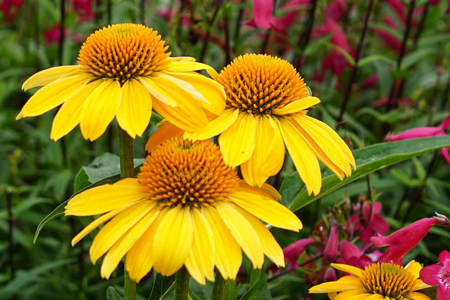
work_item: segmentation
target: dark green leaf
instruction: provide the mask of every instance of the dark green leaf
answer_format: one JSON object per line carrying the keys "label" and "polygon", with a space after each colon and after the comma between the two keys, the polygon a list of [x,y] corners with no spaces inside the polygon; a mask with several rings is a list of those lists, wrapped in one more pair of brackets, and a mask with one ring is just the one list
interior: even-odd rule
{"label": "dark green leaf", "polygon": [[155,272],[153,287],[152,286],[152,291],[148,300],[158,300],[162,299],[166,296],[174,289],[175,285],[175,275],[168,277],[163,276],[160,274]]}
{"label": "dark green leaf", "polygon": [[109,286],[107,289],[106,294],[108,300],[123,300],[123,299],[118,293],[113,286]]}
{"label": "dark green leaf", "polygon": [[241,300],[267,300],[272,299],[272,297],[269,290],[265,273],[263,269],[253,269],[251,276],[250,288],[241,298]]}
{"label": "dark green leaf", "polygon": [[[312,202],[361,177],[376,171],[416,156],[435,151],[441,148],[450,146],[450,136],[441,136],[439,137],[434,137],[376,144],[353,152],[354,156],[356,160],[357,168],[350,176],[341,181],[331,172],[327,171],[322,174],[322,187],[321,192],[317,195],[309,195],[304,187],[292,198],[283,200],[293,212]],[[296,183],[294,178],[286,178],[290,180],[290,184],[282,184],[281,195],[292,195],[294,192],[288,192],[282,189],[290,189],[290,185],[293,185],[295,191],[302,183]],[[300,177],[296,176],[297,180],[300,181]]]}

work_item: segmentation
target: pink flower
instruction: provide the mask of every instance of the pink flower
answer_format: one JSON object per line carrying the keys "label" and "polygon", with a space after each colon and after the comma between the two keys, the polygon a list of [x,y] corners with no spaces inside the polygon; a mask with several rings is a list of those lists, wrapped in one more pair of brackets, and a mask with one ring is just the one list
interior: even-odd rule
{"label": "pink flower", "polygon": [[450,300],[450,252],[445,250],[440,253],[438,260],[441,264],[435,264],[422,268],[420,272],[420,277],[424,283],[431,285],[438,285],[436,296],[436,300]]}
{"label": "pink flower", "polygon": [[360,88],[363,89],[370,89],[375,88],[378,82],[378,76],[375,74],[371,74],[373,75],[368,76],[364,82],[360,84]]}
{"label": "pink flower", "polygon": [[371,264],[375,262],[378,262],[380,257],[376,255],[377,253],[373,255],[366,254],[362,251],[354,244],[345,240],[340,242],[341,255],[336,262],[351,265],[362,269],[366,266]]}
{"label": "pink flower", "polygon": [[307,6],[309,4],[309,0],[291,0],[286,3],[282,8],[281,6],[281,11],[288,12],[282,16],[277,18],[272,15],[273,7],[273,0],[254,0],[253,7],[253,17],[250,21],[243,22],[243,24],[254,27],[257,27],[261,29],[266,29],[273,28],[273,30],[284,35],[286,35],[288,29],[295,21],[298,12],[298,8]]}
{"label": "pink flower", "polygon": [[345,13],[347,2],[347,0],[334,0],[326,7],[324,15],[326,18],[330,18],[338,22]]}
{"label": "pink flower", "polygon": [[291,244],[287,247],[283,249],[283,251],[286,263],[290,265],[290,269],[291,271],[295,269],[298,265],[297,261],[299,257],[311,244],[315,242],[315,238],[304,238],[306,239],[301,239]]}
{"label": "pink flower", "polygon": [[381,216],[379,214],[382,208],[382,204],[379,202],[374,202],[372,205],[372,210],[370,204],[364,204],[362,211],[363,214],[362,219],[366,221],[361,223],[361,216],[357,214],[351,215],[347,223],[347,231],[351,231],[356,232],[363,230],[359,235],[360,240],[365,243],[369,242],[371,237],[378,233],[382,235],[386,234],[389,230],[389,225],[385,219]]}
{"label": "pink flower", "polygon": [[[376,31],[377,35],[379,35],[387,46],[396,51],[400,51],[401,47],[402,44],[400,40],[395,37],[388,32],[382,29],[378,29],[374,30]],[[384,24],[392,28],[393,29],[397,30],[398,28],[392,17],[388,16],[384,16]]]}
{"label": "pink flower", "polygon": [[329,236],[324,252],[325,257],[330,261],[333,261],[334,259],[338,254],[339,237],[338,230],[336,226],[332,226],[330,232]]}
{"label": "pink flower", "polygon": [[[389,99],[388,97],[384,97],[372,103],[372,107],[376,108],[382,106],[387,106],[388,104]],[[400,101],[399,102],[399,106],[410,106],[412,101],[410,99],[402,97]]]}
{"label": "pink flower", "polygon": [[2,10],[5,17],[6,21],[11,21],[19,14],[20,10],[20,6],[22,6],[23,2],[23,0],[2,0],[0,4],[0,10]]}
{"label": "pink flower", "polygon": [[[49,44],[55,44],[59,43],[60,37],[60,24],[56,24],[56,25],[46,30],[45,33],[46,42]],[[64,31],[64,36],[65,38],[68,34],[69,32],[66,28]]]}
{"label": "pink flower", "polygon": [[[450,123],[450,118],[446,117],[441,125],[434,127],[421,127],[407,130],[399,134],[395,135],[390,135],[386,136],[385,141],[397,141],[410,139],[427,137],[438,136],[446,136],[445,130],[449,127]],[[450,165],[449,147],[441,148],[441,154]]]}
{"label": "pink flower", "polygon": [[396,231],[387,237],[379,234],[375,237],[371,237],[370,240],[374,245],[376,247],[389,247],[381,257],[380,262],[388,262],[402,265],[402,261],[405,254],[409,252],[413,248],[426,236],[431,227],[438,225],[448,226],[450,224],[448,219],[444,216],[438,214],[438,217],[430,218],[424,218]]}
{"label": "pink flower", "polygon": [[73,6],[74,10],[78,13],[78,17],[82,20],[88,20],[94,17],[95,15],[92,8],[92,0],[73,0]]}
{"label": "pink flower", "polygon": [[442,1],[440,0],[429,0],[429,4],[432,6],[436,6],[440,4],[439,3]]}

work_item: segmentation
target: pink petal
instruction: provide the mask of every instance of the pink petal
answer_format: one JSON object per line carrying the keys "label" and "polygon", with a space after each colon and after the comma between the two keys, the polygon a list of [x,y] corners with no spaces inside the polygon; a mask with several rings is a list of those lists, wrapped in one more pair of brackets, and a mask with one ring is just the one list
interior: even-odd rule
{"label": "pink petal", "polygon": [[450,148],[448,147],[444,147],[446,148],[441,148],[441,154],[444,159],[445,159],[448,164],[450,164],[450,159],[449,150]]}
{"label": "pink petal", "polygon": [[271,28],[270,20],[272,15],[273,5],[273,0],[254,0],[253,7],[253,16],[252,20],[242,23],[251,26],[255,26],[262,29],[267,29]]}
{"label": "pink petal", "polygon": [[352,243],[348,241],[345,240],[340,242],[341,256],[347,263],[352,257],[359,258],[361,255],[361,251],[357,246]]}
{"label": "pink petal", "polygon": [[437,289],[436,296],[436,300],[450,300],[450,288],[449,286],[439,285]]}
{"label": "pink petal", "polygon": [[345,9],[347,2],[347,0],[333,0],[327,7],[324,14],[327,17],[329,17],[336,21],[339,21],[343,15],[344,15],[346,10]]}
{"label": "pink petal", "polygon": [[338,254],[338,250],[339,238],[338,231],[337,227],[333,226],[332,226],[326,247],[324,251],[324,253],[326,257],[329,261],[333,261],[334,259]]}
{"label": "pink petal", "polygon": [[420,271],[420,279],[426,283],[426,284],[433,285],[438,285],[439,283],[439,279],[438,274],[442,266],[437,264],[434,264],[429,266],[423,267]]}
{"label": "pink petal", "polygon": [[285,261],[294,264],[296,263],[298,258],[311,244],[315,242],[315,238],[304,238],[306,239],[301,239],[291,244],[285,248],[284,247],[283,252],[285,257]]}
{"label": "pink petal", "polygon": [[450,262],[450,252],[446,250],[445,250],[441,252],[439,256],[438,261],[442,264],[446,264],[449,260]]}
{"label": "pink petal", "polygon": [[446,117],[438,128],[441,128],[439,129],[444,130],[448,128],[450,124],[450,117]]}

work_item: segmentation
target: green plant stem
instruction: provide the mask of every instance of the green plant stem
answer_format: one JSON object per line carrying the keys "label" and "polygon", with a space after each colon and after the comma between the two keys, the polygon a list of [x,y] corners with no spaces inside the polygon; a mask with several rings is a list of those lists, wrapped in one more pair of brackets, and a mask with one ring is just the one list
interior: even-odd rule
{"label": "green plant stem", "polygon": [[[119,154],[120,160],[121,178],[127,178],[134,177],[134,169],[133,158],[134,154],[133,143],[133,139],[123,130],[119,127]],[[127,271],[125,269],[124,275],[125,300],[136,300],[136,283],[132,280],[130,278]]]}
{"label": "green plant stem", "polygon": [[187,300],[188,298],[189,286],[189,275],[185,267],[184,267],[177,271],[177,272],[175,276],[175,300]]}
{"label": "green plant stem", "polygon": [[215,280],[211,297],[211,300],[223,300],[226,294],[227,290],[227,280],[225,280],[221,275],[218,271],[215,277]]}

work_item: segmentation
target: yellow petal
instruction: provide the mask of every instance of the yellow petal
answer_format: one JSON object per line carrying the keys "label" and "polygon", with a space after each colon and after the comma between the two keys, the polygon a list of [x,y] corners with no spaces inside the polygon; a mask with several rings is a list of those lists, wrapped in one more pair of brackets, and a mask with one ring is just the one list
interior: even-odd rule
{"label": "yellow petal", "polygon": [[153,260],[155,270],[165,276],[169,276],[173,274],[181,268],[185,262],[192,248],[193,238],[193,224],[191,215],[188,209],[181,208],[178,206],[170,209],[159,225],[159,227],[155,235],[152,254]]}
{"label": "yellow petal", "polygon": [[206,70],[210,69],[214,70],[211,66],[202,63],[189,61],[174,61],[169,64],[168,64],[166,68],[168,71],[175,72],[185,72],[189,71]]}
{"label": "yellow petal", "polygon": [[240,191],[233,193],[230,197],[234,203],[240,206],[240,207],[254,215],[260,219],[276,227],[298,232],[302,227],[302,223],[295,214],[278,202],[270,200],[266,200],[258,195],[251,193]]}
{"label": "yellow petal", "polygon": [[279,126],[285,143],[289,153],[299,174],[300,177],[305,184],[309,196],[312,192],[316,196],[320,191],[322,182],[321,177],[321,172],[319,164],[314,152],[307,142],[304,139],[301,135],[289,121],[284,119],[279,119]]}
{"label": "yellow petal", "polygon": [[215,264],[224,279],[235,279],[242,263],[242,252],[239,245],[215,208],[211,207],[203,208],[203,211],[205,217],[209,224],[213,234],[215,249]]}
{"label": "yellow petal", "polygon": [[33,75],[24,82],[21,88],[26,91],[27,90],[35,87],[42,86],[46,85],[56,80],[61,77],[71,73],[72,71],[80,70],[81,66],[79,65],[72,65],[68,66],[60,66],[47,69],[39,72]]}
{"label": "yellow petal", "polygon": [[367,297],[373,295],[366,292],[367,291],[355,290],[348,290],[340,293],[335,297],[334,296],[333,300],[349,300],[349,299],[354,297],[355,296],[360,297],[363,295],[365,295],[364,299]]}
{"label": "yellow petal", "polygon": [[277,201],[281,200],[281,196],[276,189],[271,186],[268,184],[263,184],[263,186],[259,188],[260,187],[254,187],[249,185],[244,181],[246,180],[240,180],[239,183],[239,191],[247,192],[250,193],[257,194],[262,197],[266,200],[277,200]]}
{"label": "yellow petal", "polygon": [[251,185],[261,187],[269,177],[274,175],[279,172],[284,162],[284,144],[278,128],[274,126],[271,126],[272,117],[259,117],[259,119],[256,131],[255,144],[255,148],[253,153],[249,160],[244,163],[241,167],[241,169],[244,179]]}
{"label": "yellow petal", "polygon": [[350,265],[342,264],[338,264],[332,263],[331,266],[336,269],[344,272],[352,274],[358,277],[361,277],[362,275],[363,270],[359,268]]}
{"label": "yellow petal", "polygon": [[418,290],[427,288],[431,287],[431,286],[425,283],[420,279],[416,279],[414,283],[414,288],[413,286],[412,291],[416,291]]}
{"label": "yellow petal", "polygon": [[279,245],[269,230],[264,226],[262,222],[247,212],[242,209],[237,208],[240,214],[246,218],[246,219],[252,226],[257,233],[261,242],[264,252],[271,261],[275,263],[279,267],[284,267],[285,265],[283,250]]}
{"label": "yellow petal", "polygon": [[[358,290],[359,294],[356,294],[352,296],[345,298],[348,300],[363,300],[368,299],[366,298],[370,296],[373,294],[368,293],[364,293],[360,291],[359,292]],[[390,300],[388,299],[390,298],[386,299],[386,300]]]}
{"label": "yellow petal", "polygon": [[122,96],[120,106],[117,112],[116,118],[121,128],[125,130],[133,139],[136,135],[141,136],[149,124],[152,113],[152,98],[148,92],[140,82],[134,79],[130,79],[123,84],[122,89]]}
{"label": "yellow petal", "polygon": [[142,201],[133,205],[116,216],[102,228],[94,239],[90,249],[90,257],[92,262],[94,263],[107,251],[129,230],[147,214],[155,205],[149,201]]}
{"label": "yellow petal", "polygon": [[414,277],[415,278],[419,278],[420,272],[420,271],[422,268],[421,264],[413,260],[411,261],[410,261],[404,269],[411,273]]}
{"label": "yellow petal", "polygon": [[126,256],[125,267],[131,279],[137,282],[139,282],[143,277],[149,273],[153,266],[152,255],[148,255],[153,252],[153,246],[154,238],[155,234],[159,227],[159,225],[164,218],[168,210],[169,209],[164,209],[159,212],[157,217],[150,226],[141,237],[136,242],[128,252]]}
{"label": "yellow petal", "polygon": [[310,288],[309,293],[324,293],[337,292],[349,290],[359,290],[363,292],[367,292],[361,282],[358,277],[352,276],[345,276],[334,282],[328,282],[317,285]]}
{"label": "yellow petal", "polygon": [[101,81],[99,80],[87,84],[80,88],[67,99],[59,110],[55,117],[53,121],[50,137],[55,141],[61,138],[70,132],[74,128],[79,124],[81,117],[81,112],[83,108],[85,102],[88,97],[92,92],[92,91],[100,85]]}
{"label": "yellow petal", "polygon": [[65,215],[88,216],[101,214],[123,207],[123,206],[140,200],[146,197],[145,189],[140,185],[137,179],[133,178],[128,178],[119,181],[111,185],[109,184],[104,185],[92,188],[76,195],[69,201],[65,208]]}
{"label": "yellow petal", "polygon": [[208,120],[202,108],[198,103],[192,102],[181,101],[177,107],[172,107],[160,102],[156,100],[152,103],[155,110],[171,123],[183,130],[188,131],[196,131],[204,128],[207,124]]}
{"label": "yellow petal", "polygon": [[277,201],[281,201],[282,197],[280,193],[272,186],[268,184],[263,184],[261,188],[260,189],[264,191],[267,194],[273,199]]}
{"label": "yellow petal", "polygon": [[338,144],[340,148],[345,154],[353,167],[353,169],[356,169],[356,164],[352,153],[348,146],[346,144],[338,134],[331,128],[326,124],[314,118],[305,115],[305,119],[309,120],[312,123],[326,131],[329,136],[334,140],[336,144]]}
{"label": "yellow petal", "polygon": [[81,117],[80,126],[83,137],[92,141],[95,140],[103,134],[108,126],[114,118],[120,105],[122,89],[119,82],[111,79],[109,79],[102,82],[89,96],[86,100],[85,104],[81,113]]}
{"label": "yellow petal", "polygon": [[261,268],[264,262],[264,254],[262,245],[258,235],[249,222],[239,213],[234,204],[222,201],[216,204],[218,212],[236,240],[239,244],[244,252],[250,260],[254,268],[259,269]]}
{"label": "yellow petal", "polygon": [[175,107],[178,105],[176,99],[174,99],[172,95],[161,89],[151,78],[147,77],[140,77],[139,79],[141,83],[153,97],[157,99],[163,103],[170,106]]}
{"label": "yellow petal", "polygon": [[63,77],[45,86],[38,91],[28,100],[16,118],[17,120],[23,117],[30,117],[40,115],[56,107],[65,101],[74,93],[85,85],[91,78],[85,74],[79,74],[75,76]]}
{"label": "yellow petal", "polygon": [[364,299],[369,300],[379,300],[383,299],[387,300],[390,299],[390,298],[386,296],[386,297],[383,296],[379,294],[373,294]]}
{"label": "yellow petal", "polygon": [[152,209],[137,223],[125,234],[113,245],[106,255],[102,263],[101,270],[101,276],[104,278],[109,279],[110,275],[116,268],[120,262],[122,258],[151,225],[159,213],[159,208],[155,208],[156,202],[149,202],[149,208],[151,205]]}
{"label": "yellow petal", "polygon": [[168,122],[167,122],[154,132],[150,137],[145,146],[146,151],[150,153],[151,152],[158,146],[170,139],[175,137],[179,137],[183,136],[184,131],[172,124]]}
{"label": "yellow petal", "polygon": [[273,110],[273,114],[278,115],[283,115],[296,113],[302,110],[308,109],[310,107],[319,103],[320,103],[320,99],[316,97],[305,97],[293,102],[288,104],[285,106],[281,108],[276,108]]}
{"label": "yellow petal", "polygon": [[[192,86],[189,82],[179,79],[178,77],[172,76],[166,73],[158,72],[154,72],[152,75],[152,80],[160,87],[170,93],[176,90],[179,95],[183,95],[186,98],[191,98],[195,101],[204,102],[209,104],[209,101],[203,97],[203,95]],[[180,100],[178,98],[177,104]]]}
{"label": "yellow petal", "polygon": [[426,295],[421,293],[415,292],[411,292],[407,294],[405,298],[407,297],[407,299],[420,300],[430,300],[430,298]]}
{"label": "yellow petal", "polygon": [[230,127],[237,119],[239,114],[239,110],[235,109],[228,109],[223,112],[223,114],[217,118],[216,118],[211,121],[202,129],[198,130],[194,132],[185,132],[184,137],[185,139],[189,139],[194,141],[199,140],[209,139],[210,138],[218,135]]}
{"label": "yellow petal", "polygon": [[214,281],[214,273],[215,249],[213,233],[211,228],[202,212],[195,208],[190,211],[191,212],[194,228],[194,238],[191,251],[185,263],[187,269],[192,277],[200,284],[205,285],[206,283],[205,278],[210,281]]}
{"label": "yellow petal", "polygon": [[220,116],[222,114],[225,107],[225,97],[226,97],[223,86],[217,82],[209,78],[194,72],[165,72],[172,76],[187,82],[193,86],[195,90],[201,93],[201,95],[210,103],[201,102],[202,107],[216,115]]}
{"label": "yellow petal", "polygon": [[243,113],[239,113],[237,120],[226,130],[219,136],[219,145],[225,161],[229,165],[233,167],[238,166],[248,160],[253,153],[255,147],[255,143],[257,120],[252,114]]}
{"label": "yellow petal", "polygon": [[76,244],[87,235],[99,226],[104,223],[108,221],[118,214],[132,205],[134,204],[132,203],[130,204],[125,205],[122,207],[114,210],[107,213],[96,219],[89,224],[78,234],[73,238],[71,242],[72,246]]}

